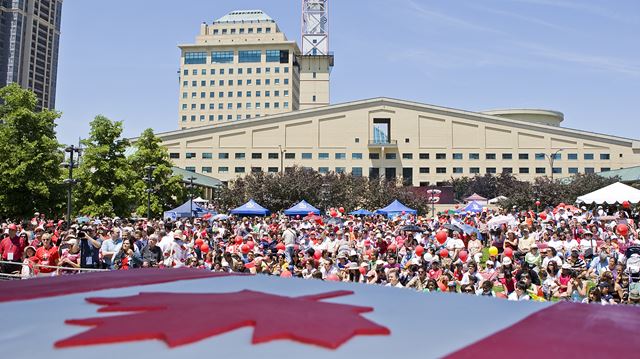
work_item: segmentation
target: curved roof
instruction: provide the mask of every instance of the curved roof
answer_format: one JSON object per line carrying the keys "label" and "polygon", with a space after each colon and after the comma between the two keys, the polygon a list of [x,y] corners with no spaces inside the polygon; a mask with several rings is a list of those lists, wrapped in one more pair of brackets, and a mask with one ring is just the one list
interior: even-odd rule
{"label": "curved roof", "polygon": [[255,22],[264,21],[273,22],[274,20],[268,15],[261,10],[237,10],[231,12],[213,22],[216,23],[226,23],[249,22]]}

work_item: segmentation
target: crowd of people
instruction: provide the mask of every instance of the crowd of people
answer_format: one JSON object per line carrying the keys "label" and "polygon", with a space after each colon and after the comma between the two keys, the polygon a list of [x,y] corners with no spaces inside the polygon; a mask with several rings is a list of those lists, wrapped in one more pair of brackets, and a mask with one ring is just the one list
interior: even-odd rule
{"label": "crowd of people", "polygon": [[405,288],[423,292],[454,292],[519,300],[564,301],[609,304],[640,304],[640,240],[637,227],[638,213],[629,208],[617,207],[578,208],[561,204],[539,212],[490,209],[475,213],[453,211],[425,217],[400,213],[392,218],[381,216],[353,217],[332,209],[332,216],[289,217],[278,214],[266,217],[230,217],[225,219],[138,220],[102,218],[68,226],[66,222],[49,220],[37,213],[34,218],[20,222],[4,221],[0,249],[0,279],[13,279],[71,274],[99,270],[128,270],[151,267],[196,267],[217,272],[235,272],[332,281],[354,282]]}

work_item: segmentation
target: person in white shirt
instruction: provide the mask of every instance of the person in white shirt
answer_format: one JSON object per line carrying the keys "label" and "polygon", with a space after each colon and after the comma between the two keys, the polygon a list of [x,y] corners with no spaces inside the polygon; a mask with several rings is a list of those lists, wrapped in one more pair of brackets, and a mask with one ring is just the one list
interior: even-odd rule
{"label": "person in white shirt", "polygon": [[176,230],[173,235],[174,241],[168,246],[169,258],[172,262],[172,266],[178,268],[184,266],[187,260],[189,252],[187,247],[184,241],[185,237],[181,230]]}
{"label": "person in white shirt", "polygon": [[452,238],[449,238],[445,244],[445,246],[447,249],[451,258],[456,258],[457,254],[463,249],[465,248],[464,243],[460,237],[458,232],[454,232]]}

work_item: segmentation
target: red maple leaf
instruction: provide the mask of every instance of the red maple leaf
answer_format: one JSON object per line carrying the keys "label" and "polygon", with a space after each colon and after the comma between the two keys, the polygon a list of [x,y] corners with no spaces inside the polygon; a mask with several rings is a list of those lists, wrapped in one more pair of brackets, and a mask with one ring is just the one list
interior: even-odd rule
{"label": "red maple leaf", "polygon": [[135,296],[112,298],[86,298],[88,302],[104,306],[98,312],[133,312],[125,315],[68,320],[67,324],[94,327],[86,331],[55,343],[57,348],[156,339],[165,341],[170,348],[191,343],[247,326],[254,326],[252,343],[256,344],[278,339],[288,339],[335,349],[356,335],[389,335],[389,330],[361,316],[360,313],[370,312],[374,308],[324,302],[318,300],[354,294],[350,291],[338,291],[303,297],[289,297],[246,290],[238,292],[211,294],[179,293],[141,293]]}

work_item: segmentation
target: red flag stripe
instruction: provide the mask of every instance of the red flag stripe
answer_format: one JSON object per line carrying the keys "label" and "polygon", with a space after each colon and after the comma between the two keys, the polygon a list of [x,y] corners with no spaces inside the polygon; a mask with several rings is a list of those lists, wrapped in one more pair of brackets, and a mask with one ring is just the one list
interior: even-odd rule
{"label": "red flag stripe", "polygon": [[21,300],[25,300],[80,293],[100,290],[164,283],[185,280],[227,276],[238,274],[222,273],[215,273],[199,269],[184,268],[180,269],[144,269],[100,272],[72,275],[65,275],[56,277],[40,278],[0,282],[0,303]]}
{"label": "red flag stripe", "polygon": [[507,328],[451,354],[447,358],[519,357],[519,359],[548,357],[555,358],[617,357],[624,358],[636,357],[640,351],[640,342],[637,338],[637,329],[640,322],[640,308],[631,306],[605,306],[594,304],[579,304],[562,302],[535,313]]}

